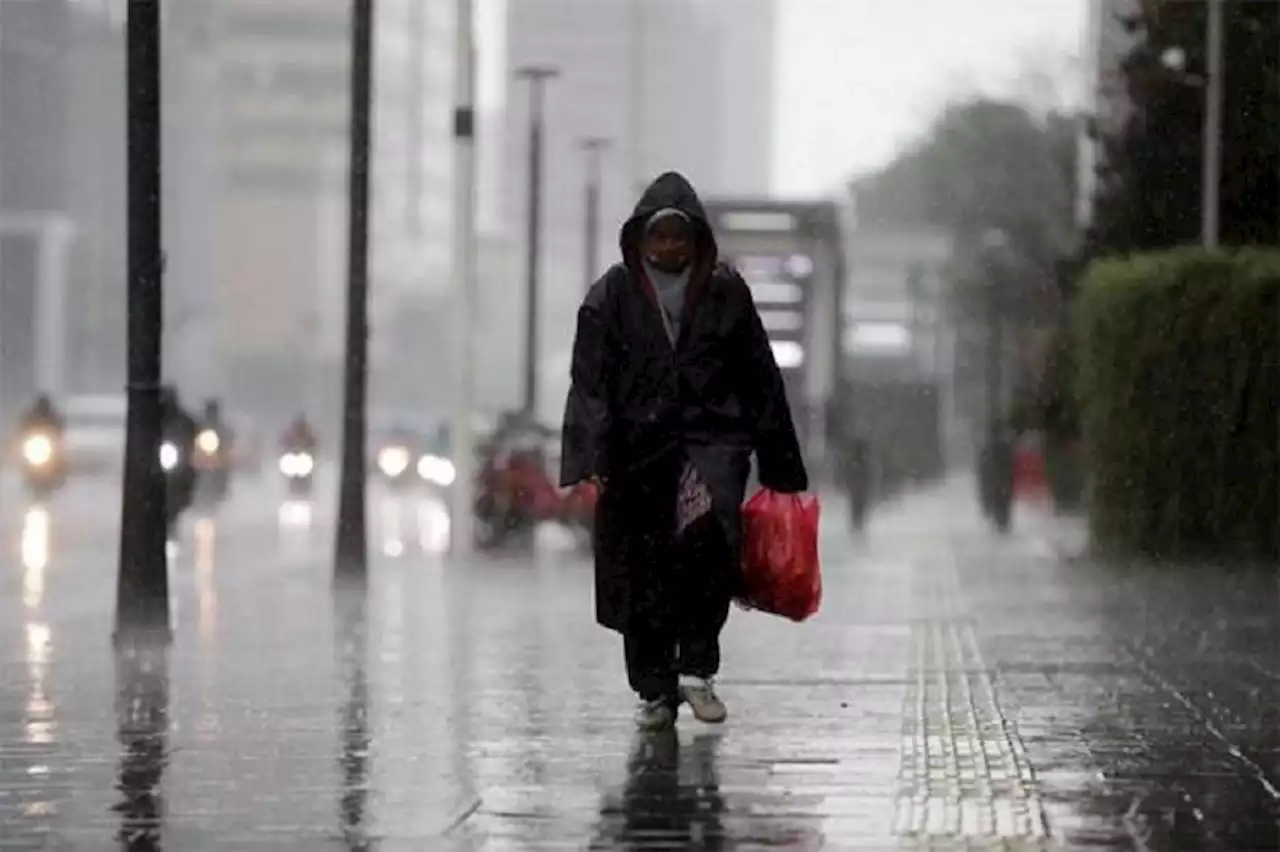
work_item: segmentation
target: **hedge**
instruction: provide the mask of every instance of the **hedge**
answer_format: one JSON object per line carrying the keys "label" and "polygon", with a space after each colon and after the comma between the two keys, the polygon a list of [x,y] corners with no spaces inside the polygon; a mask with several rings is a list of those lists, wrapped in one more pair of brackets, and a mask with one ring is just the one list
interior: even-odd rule
{"label": "hedge", "polygon": [[1054,332],[1037,398],[1037,426],[1043,434],[1046,477],[1056,508],[1064,512],[1077,512],[1085,502],[1086,464],[1081,443],[1078,402],[1075,387],[1076,355],[1070,323],[1064,322]]}
{"label": "hedge", "polygon": [[1093,543],[1104,551],[1160,557],[1280,557],[1280,274],[1280,252],[1254,249],[1226,252],[1182,249],[1097,263],[1088,270],[1072,315],[1079,367],[1076,378],[1090,479],[1089,512]]}

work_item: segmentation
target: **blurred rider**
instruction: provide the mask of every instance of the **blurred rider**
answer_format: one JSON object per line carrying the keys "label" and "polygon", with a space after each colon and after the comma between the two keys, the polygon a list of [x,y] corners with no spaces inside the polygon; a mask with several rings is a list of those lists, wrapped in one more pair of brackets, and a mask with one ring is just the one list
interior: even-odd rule
{"label": "blurred rider", "polygon": [[281,449],[285,452],[301,452],[314,453],[317,446],[317,439],[305,414],[299,412],[286,428],[281,439]]}
{"label": "blurred rider", "polygon": [[55,436],[60,437],[64,430],[64,419],[47,393],[40,393],[29,408],[22,415],[19,426],[20,432],[25,433],[40,430],[52,432]]}
{"label": "blurred rider", "polygon": [[162,440],[174,444],[178,450],[177,465],[167,472],[166,500],[169,523],[173,524],[179,514],[190,506],[194,497],[197,473],[193,465],[193,460],[200,424],[182,405],[175,387],[166,384],[161,390]]}

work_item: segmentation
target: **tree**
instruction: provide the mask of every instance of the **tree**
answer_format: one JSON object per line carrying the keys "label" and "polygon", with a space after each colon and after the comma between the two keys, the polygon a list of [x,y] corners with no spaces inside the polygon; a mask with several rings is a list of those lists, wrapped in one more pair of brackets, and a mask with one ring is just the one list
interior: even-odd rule
{"label": "tree", "polygon": [[985,277],[976,253],[981,234],[992,229],[1003,231],[1008,239],[1006,279],[1017,284],[1004,301],[1015,318],[1034,322],[1056,312],[1056,263],[1075,246],[1074,209],[1077,117],[1050,110],[1040,117],[1021,104],[982,97],[948,107],[919,142],[882,171],[854,184],[859,221],[871,225],[923,224],[947,229],[956,240],[957,252],[953,282],[954,306],[965,316],[977,309],[976,290]]}
{"label": "tree", "polygon": [[[1146,0],[1138,14],[1123,20],[1136,42],[1120,66],[1129,105],[1128,119],[1117,133],[1100,138],[1103,152],[1094,216],[1085,251],[1088,257],[1164,248],[1200,240],[1205,65],[1206,3]],[[1220,241],[1223,245],[1274,244],[1280,237],[1280,3],[1235,1],[1224,3],[1224,57]]]}

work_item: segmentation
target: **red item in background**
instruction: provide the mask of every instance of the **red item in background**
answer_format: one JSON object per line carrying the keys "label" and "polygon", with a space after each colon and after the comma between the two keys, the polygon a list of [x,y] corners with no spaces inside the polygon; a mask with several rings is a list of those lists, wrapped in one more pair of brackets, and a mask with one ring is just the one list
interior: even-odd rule
{"label": "red item in background", "polygon": [[508,485],[513,489],[515,500],[530,518],[538,520],[549,520],[555,518],[560,507],[560,495],[558,490],[547,476],[543,467],[534,460],[519,454],[514,454],[508,464],[507,473],[509,477]]}
{"label": "red item in background", "polygon": [[744,504],[742,512],[743,528],[743,605],[797,621],[803,621],[817,612],[821,603],[822,589],[818,551],[819,503],[817,496],[781,493],[762,488]]}
{"label": "red item in background", "polygon": [[1013,468],[1013,492],[1016,500],[1032,502],[1043,502],[1049,498],[1049,492],[1041,441],[1036,438],[1024,438],[1015,445]]}

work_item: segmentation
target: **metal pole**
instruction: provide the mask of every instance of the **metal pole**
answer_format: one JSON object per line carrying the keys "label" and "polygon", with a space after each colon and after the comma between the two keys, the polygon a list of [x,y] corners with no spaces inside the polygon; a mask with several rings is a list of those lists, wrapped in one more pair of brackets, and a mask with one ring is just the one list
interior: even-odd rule
{"label": "metal pole", "polygon": [[609,145],[608,140],[597,137],[590,137],[582,141],[582,147],[586,154],[586,177],[584,207],[584,288],[589,290],[599,273],[599,238],[601,195],[601,154]]}
{"label": "metal pole", "polygon": [[1206,0],[1208,17],[1206,53],[1207,59],[1204,116],[1202,167],[1202,240],[1204,248],[1213,249],[1219,246],[1219,204],[1221,173],[1221,154],[1224,48],[1223,0]]}
{"label": "metal pole", "polygon": [[170,628],[166,546],[165,477],[157,458],[162,433],[161,388],[161,346],[163,323],[162,288],[163,261],[161,223],[161,16],[160,0],[134,0],[127,7],[127,130],[128,374],[128,404],[116,610],[116,639],[119,644],[127,633],[146,632],[168,640]]}
{"label": "metal pole", "polygon": [[476,275],[476,237],[477,177],[475,139],[475,78],[474,17],[473,0],[457,0],[454,140],[455,144],[454,254],[455,338],[455,404],[452,418],[450,448],[455,474],[451,491],[450,544],[454,557],[467,558],[473,551],[475,542],[473,505],[475,454],[472,426],[472,395],[474,380],[473,346]]}
{"label": "metal pole", "polygon": [[[7,411],[7,393],[5,375],[6,375],[3,343],[4,329],[4,321],[6,302],[4,294],[6,288],[4,282],[8,278],[6,269],[3,263],[2,238],[0,238],[0,423],[6,424],[10,422]],[[3,492],[3,485],[6,472],[6,464],[8,453],[0,452],[0,492]],[[0,85],[4,74],[0,71]],[[0,203],[0,213],[4,206]],[[0,158],[4,152],[0,150]],[[0,191],[0,199],[4,193]]]}
{"label": "metal pole", "polygon": [[546,81],[558,75],[556,70],[545,67],[525,67],[516,73],[530,82],[530,107],[529,128],[526,295],[526,313],[523,412],[531,421],[537,417],[537,385],[539,344],[538,334],[539,330],[541,211],[544,119],[543,112]]}
{"label": "metal pole", "polygon": [[350,80],[350,137],[349,146],[347,310],[344,380],[343,433],[339,502],[335,547],[335,576],[361,578],[367,571],[366,467],[366,421],[368,322],[368,216],[370,173],[369,163],[372,79],[373,0],[352,0],[352,34]]}

